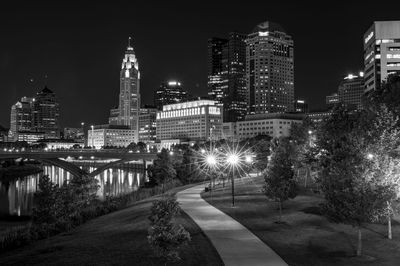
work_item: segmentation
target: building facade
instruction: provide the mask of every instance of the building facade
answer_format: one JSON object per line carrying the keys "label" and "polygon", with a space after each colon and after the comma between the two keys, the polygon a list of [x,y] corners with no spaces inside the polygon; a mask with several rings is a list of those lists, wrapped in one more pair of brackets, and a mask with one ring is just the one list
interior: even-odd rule
{"label": "building facade", "polygon": [[350,74],[343,79],[339,86],[338,91],[338,98],[339,102],[348,105],[353,105],[356,109],[361,110],[362,108],[362,97],[364,93],[365,89],[364,82],[364,73],[360,72],[358,76],[356,75]]}
{"label": "building facade", "polygon": [[161,144],[161,148],[168,148],[172,145],[188,142],[199,142],[199,143],[211,140],[219,140],[221,137],[223,118],[222,109],[218,102],[210,100],[200,100],[188,102],[168,105],[164,106],[162,111],[157,111],[157,124],[156,131],[157,139]]}
{"label": "building facade", "polygon": [[378,88],[382,82],[386,81],[389,75],[394,74],[400,74],[400,21],[376,21],[367,31],[364,35],[364,68],[365,78],[364,76],[366,91],[369,91]]}
{"label": "building facade", "polygon": [[248,114],[276,113],[293,111],[294,93],[294,43],[292,37],[286,33],[284,29],[279,24],[267,21],[256,26],[254,30],[248,35],[246,42],[246,73]]}
{"label": "building facade", "polygon": [[92,128],[88,130],[88,146],[95,147],[96,149],[100,149],[106,147],[127,147],[130,143],[135,142],[135,136],[138,134],[128,126],[120,125],[99,125]]}
{"label": "building facade", "polygon": [[120,86],[119,103],[118,108],[110,110],[109,125],[118,125],[127,126],[135,132],[135,142],[138,142],[139,138],[139,126],[140,100],[140,78],[139,65],[133,48],[130,44],[130,37],[129,39],[129,43],[122,62],[120,74]]}
{"label": "building facade", "polygon": [[225,122],[234,122],[239,120],[243,120],[247,112],[246,91],[246,42],[245,44],[246,35],[236,32],[231,32],[228,39],[213,38],[208,41],[208,93],[211,99],[219,102],[223,104],[223,114]]}
{"label": "building facade", "polygon": [[156,141],[156,118],[158,109],[155,107],[149,106],[145,106],[141,108],[141,110],[139,120],[139,141],[148,144],[157,142]]}
{"label": "building facade", "polygon": [[24,97],[19,101],[11,107],[10,124],[10,129],[9,134],[10,140],[17,141],[19,132],[24,131],[30,131],[32,128],[32,107],[33,99]]}
{"label": "building facade", "polygon": [[162,107],[165,105],[178,103],[182,102],[186,102],[188,99],[188,92],[182,88],[181,82],[177,81],[169,81],[161,84],[159,88],[155,91],[154,96],[154,104],[158,110],[162,110]]}

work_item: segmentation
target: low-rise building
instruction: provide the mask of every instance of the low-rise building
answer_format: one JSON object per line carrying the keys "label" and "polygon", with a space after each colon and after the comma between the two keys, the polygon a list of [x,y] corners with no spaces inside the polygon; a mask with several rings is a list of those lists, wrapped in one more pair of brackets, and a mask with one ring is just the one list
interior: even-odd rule
{"label": "low-rise building", "polygon": [[170,148],[171,145],[185,143],[197,142],[199,143],[211,140],[218,140],[221,138],[223,118],[222,109],[218,102],[210,100],[197,100],[176,104],[164,105],[162,111],[157,112],[157,124],[156,131],[157,139],[161,144],[161,148]]}
{"label": "low-rise building", "polygon": [[303,120],[304,116],[303,114],[281,113],[270,113],[268,114],[263,114],[247,115],[244,121],[240,121],[236,123],[236,140],[239,141],[246,139],[255,137],[259,135],[267,135],[274,138],[281,137],[286,137],[290,135],[290,129],[293,124],[301,124]]}
{"label": "low-rise building", "polygon": [[94,126],[88,130],[88,145],[97,148],[95,149],[100,149],[108,146],[119,147],[127,147],[131,143],[135,141],[135,130],[131,130],[129,126],[115,125],[110,125],[100,125]]}

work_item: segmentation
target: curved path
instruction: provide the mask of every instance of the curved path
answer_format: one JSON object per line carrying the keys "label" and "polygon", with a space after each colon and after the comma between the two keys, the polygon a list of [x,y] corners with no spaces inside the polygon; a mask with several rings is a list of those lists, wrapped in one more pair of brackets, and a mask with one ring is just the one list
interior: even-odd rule
{"label": "curved path", "polygon": [[207,236],[215,247],[221,258],[226,266],[237,265],[251,266],[258,265],[264,265],[279,266],[288,265],[275,252],[245,227],[229,216],[214,207],[201,198],[200,194],[204,188],[204,184],[196,186],[177,193],[177,199],[180,204],[182,209],[194,220]]}

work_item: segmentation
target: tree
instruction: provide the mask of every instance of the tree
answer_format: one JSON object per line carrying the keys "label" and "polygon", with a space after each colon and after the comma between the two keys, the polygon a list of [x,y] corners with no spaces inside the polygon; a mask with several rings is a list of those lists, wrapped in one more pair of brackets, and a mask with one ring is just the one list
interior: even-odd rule
{"label": "tree", "polygon": [[148,231],[148,241],[156,255],[173,262],[180,260],[179,253],[179,248],[183,245],[187,244],[190,240],[190,234],[184,229],[182,225],[177,225],[172,222],[173,218],[181,211],[179,204],[174,197],[169,196],[154,202],[151,208],[151,214],[149,218],[151,225]]}
{"label": "tree", "polygon": [[149,168],[150,172],[150,173],[149,177],[153,179],[158,185],[162,185],[163,190],[164,192],[165,184],[170,181],[176,177],[176,171],[174,168],[168,152],[166,149],[162,149],[161,153],[157,154],[158,158],[154,161],[153,166]]}
{"label": "tree", "polygon": [[32,219],[35,224],[40,224],[44,223],[51,224],[56,222],[58,215],[56,205],[55,203],[56,201],[58,187],[50,180],[49,176],[45,175],[39,178],[39,190],[35,194],[35,206],[33,209]]}
{"label": "tree", "polygon": [[147,145],[143,142],[138,142],[137,145],[137,150],[141,153],[145,153],[147,150]]}
{"label": "tree", "polygon": [[264,187],[264,192],[267,197],[275,201],[279,204],[279,222],[281,222],[282,216],[282,203],[290,198],[294,198],[297,194],[297,187],[294,178],[293,164],[290,158],[290,154],[292,149],[291,144],[288,139],[283,138],[276,141],[277,145],[273,152],[271,156],[271,160],[264,175],[265,184]]}
{"label": "tree", "polygon": [[268,141],[263,139],[259,141],[258,141],[256,145],[252,148],[256,156],[254,166],[258,171],[262,172],[267,168],[268,164],[268,159],[271,153],[270,150],[270,141]]}
{"label": "tree", "polygon": [[387,81],[382,83],[379,87],[374,90],[370,90],[363,99],[364,103],[363,105],[373,112],[380,109],[381,105],[384,104],[387,106],[388,110],[392,112],[396,116],[400,116],[400,75],[389,75]]}
{"label": "tree", "polygon": [[334,111],[331,117],[322,123],[321,129],[318,132],[317,141],[317,145],[320,152],[318,158],[318,162],[319,166],[322,170],[322,174],[318,180],[324,193],[326,201],[323,205],[323,212],[332,222],[350,224],[358,228],[358,238],[357,255],[360,256],[362,252],[362,234],[361,227],[363,223],[373,221],[376,213],[382,207],[375,205],[380,196],[382,191],[380,184],[366,174],[370,165],[367,154],[367,148],[372,139],[369,133],[371,124],[368,118],[370,114],[362,112],[349,113],[345,108],[338,106]]}
{"label": "tree", "polygon": [[398,129],[399,119],[383,104],[377,112],[370,134],[374,136],[373,141],[368,147],[369,157],[371,163],[367,173],[370,178],[375,180],[380,184],[381,192],[376,204],[381,206],[381,209],[377,209],[377,217],[382,216],[386,217],[388,225],[388,238],[392,240],[392,235],[391,220],[394,213],[399,211],[396,203],[394,202],[398,199],[398,195],[400,180],[400,170],[399,172],[400,159],[396,148],[400,146],[400,130]]}

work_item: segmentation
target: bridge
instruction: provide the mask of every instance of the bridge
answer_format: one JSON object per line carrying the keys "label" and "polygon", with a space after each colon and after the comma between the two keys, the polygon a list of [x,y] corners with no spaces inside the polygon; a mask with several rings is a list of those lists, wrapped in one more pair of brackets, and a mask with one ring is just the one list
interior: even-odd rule
{"label": "bridge", "polygon": [[[139,153],[117,150],[97,150],[75,149],[73,150],[51,151],[0,151],[0,160],[9,159],[30,159],[38,161],[59,167],[69,172],[75,176],[81,176],[86,175],[92,177],[98,175],[108,169],[120,164],[132,161],[140,161],[143,165],[143,169],[146,169],[146,162],[151,162],[158,157],[156,153]],[[113,159],[113,161],[101,166],[91,173],[88,173],[71,162],[70,162],[65,159],[73,157],[71,158],[88,159]]]}

